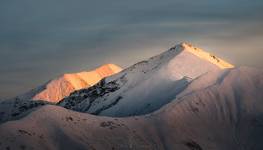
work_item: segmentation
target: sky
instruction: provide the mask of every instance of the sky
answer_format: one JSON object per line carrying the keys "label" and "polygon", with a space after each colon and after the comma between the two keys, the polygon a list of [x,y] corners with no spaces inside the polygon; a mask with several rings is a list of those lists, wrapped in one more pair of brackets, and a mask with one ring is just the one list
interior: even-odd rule
{"label": "sky", "polygon": [[181,0],[80,0],[0,0],[0,99],[9,98],[25,92],[42,84],[64,73],[76,72],[80,71],[93,69],[106,63],[114,63],[124,68],[162,52],[175,45],[181,42],[188,42],[195,46],[203,49],[225,59],[236,66],[249,66],[263,69],[263,50],[262,46],[263,42],[263,0],[257,0]]}

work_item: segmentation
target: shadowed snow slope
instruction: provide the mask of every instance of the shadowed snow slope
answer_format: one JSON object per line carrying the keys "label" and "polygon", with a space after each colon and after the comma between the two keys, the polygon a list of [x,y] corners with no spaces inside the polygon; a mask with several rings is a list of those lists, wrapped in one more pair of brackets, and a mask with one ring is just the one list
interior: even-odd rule
{"label": "shadowed snow slope", "polygon": [[158,109],[165,104],[176,98],[177,95],[185,89],[192,80],[208,72],[214,72],[227,68],[231,68],[234,66],[219,58],[191,45],[190,44],[182,43],[157,56],[150,58],[149,60],[140,62],[126,69],[121,72],[110,77],[108,77],[92,87],[76,91],[57,104],[66,108],[82,112],[85,112],[98,115],[120,117],[146,114]]}
{"label": "shadowed snow slope", "polygon": [[115,118],[95,116],[89,114],[76,112],[62,108],[58,106],[45,106],[33,112],[26,117],[20,120],[7,122],[0,125],[0,149],[30,149],[69,150],[76,149],[80,150],[91,149],[116,149],[173,150],[263,150],[263,145],[262,141],[263,135],[263,72],[255,69],[242,67],[238,68],[223,70],[219,70],[207,73],[191,81],[183,91],[178,94],[177,98],[157,111],[146,115],[123,118]]}
{"label": "shadowed snow slope", "polygon": [[64,74],[64,75],[57,78],[40,87],[29,92],[21,96],[19,96],[19,98],[24,99],[43,100],[51,102],[57,102],[67,96],[73,91],[92,86],[98,82],[103,78],[112,75],[121,71],[121,68],[113,64],[106,64],[92,71],[87,71],[76,73],[68,74]]}

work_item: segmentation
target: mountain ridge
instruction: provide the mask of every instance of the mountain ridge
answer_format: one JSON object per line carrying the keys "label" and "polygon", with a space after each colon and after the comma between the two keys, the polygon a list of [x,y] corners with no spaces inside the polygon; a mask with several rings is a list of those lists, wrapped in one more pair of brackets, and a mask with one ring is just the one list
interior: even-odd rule
{"label": "mountain ridge", "polygon": [[51,102],[57,102],[63,98],[69,95],[73,91],[92,86],[98,82],[103,78],[112,75],[121,71],[122,69],[118,66],[114,64],[105,64],[93,70],[89,71],[84,71],[76,73],[67,73],[52,80],[43,85],[24,94],[20,96],[17,98],[26,99],[39,100],[43,100]]}
{"label": "mountain ridge", "polygon": [[[70,96],[65,98],[57,104],[61,106],[78,111],[90,113],[98,115],[102,115],[120,117],[145,114],[160,108],[160,107],[169,102],[176,97],[176,95],[186,88],[191,81],[205,73],[212,71],[216,71],[227,68],[231,68],[234,66],[219,58],[204,51],[184,43],[181,43],[158,55],[150,58],[148,60],[142,61],[125,69],[121,72],[109,77],[107,77],[92,88],[88,88],[73,92]],[[166,96],[159,95],[166,91]],[[155,99],[150,102],[146,99]],[[161,93],[158,95],[154,93]],[[171,88],[175,88],[172,91]],[[135,99],[133,95],[136,95]]]}
{"label": "mountain ridge", "polygon": [[[3,101],[0,106],[2,115],[0,122],[3,122],[23,117],[31,112],[31,110],[38,109],[38,107],[52,103],[63,107],[77,111],[106,116],[114,116],[121,117],[146,114],[159,109],[164,105],[171,102],[175,98],[181,94],[190,83],[198,77],[209,72],[215,72],[221,70],[220,67],[193,54],[188,50],[191,49],[198,49],[192,46],[186,47],[183,43],[173,47],[166,51],[156,56],[151,57],[147,60],[137,63],[111,76],[104,78],[96,84],[88,88],[84,88],[79,90],[75,90],[72,84],[68,84],[67,79],[69,77],[78,78],[78,75],[83,75],[83,77],[89,77],[88,72],[83,72],[72,74],[66,74],[62,77],[64,86],[68,92],[68,95],[63,95],[64,98],[57,103],[53,100],[39,101],[44,94],[36,98],[37,94],[42,92],[50,82],[35,89],[26,94],[7,101]],[[112,64],[100,67],[103,68],[101,72],[97,69],[98,74],[95,76],[104,76],[109,74],[109,68],[117,68]],[[79,80],[75,81],[71,83],[77,83],[75,87],[79,86]],[[86,82],[80,81],[80,83],[84,83],[86,86]],[[147,99],[153,99],[150,101]],[[63,91],[64,89],[59,89]]]}
{"label": "mountain ridge", "polygon": [[130,149],[159,150],[234,150],[263,150],[262,140],[263,136],[263,91],[263,70],[246,67],[235,67],[208,53],[194,54],[190,50],[196,51],[194,47],[186,47],[181,44],[174,47],[165,52],[127,68],[120,72],[101,80],[93,86],[75,91],[55,105],[44,101],[15,99],[11,101],[0,102],[0,149],[44,149],[57,150],[86,149]]}
{"label": "mountain ridge", "polygon": [[45,84],[33,89],[26,93],[16,97],[9,99],[0,101],[0,123],[21,118],[29,114],[33,111],[44,105],[50,104],[54,104],[63,98],[67,96],[72,92],[78,89],[84,88],[95,84],[103,78],[118,72],[122,69],[116,65],[112,64],[107,64],[91,71],[85,71],[77,73],[65,74],[55,79],[51,80]]}

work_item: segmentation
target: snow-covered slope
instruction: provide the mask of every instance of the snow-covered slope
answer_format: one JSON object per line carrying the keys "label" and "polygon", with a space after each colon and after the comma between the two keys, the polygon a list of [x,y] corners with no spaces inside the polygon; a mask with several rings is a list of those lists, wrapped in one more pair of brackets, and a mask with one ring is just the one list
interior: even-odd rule
{"label": "snow-covered slope", "polygon": [[45,84],[29,92],[18,97],[18,98],[23,99],[43,100],[51,102],[57,102],[67,96],[73,91],[92,86],[98,82],[103,78],[112,75],[121,71],[121,69],[119,66],[112,64],[106,64],[94,70],[90,71],[85,71],[77,73],[67,74],[65,74],[53,80],[52,80]]}
{"label": "snow-covered slope", "polygon": [[108,149],[118,149],[169,150],[263,150],[263,145],[262,141],[263,137],[263,71],[243,67],[238,68],[209,72],[195,79],[179,94],[175,100],[153,113],[141,116],[137,116],[122,118],[115,118],[95,116],[85,113],[80,113],[65,109],[58,106],[45,106],[40,108],[21,120],[11,121],[0,125],[0,149],[50,149],[48,150],[95,149],[99,150]]}
{"label": "snow-covered slope", "polygon": [[66,108],[82,112],[87,112],[93,114],[107,116],[128,116],[145,114],[158,109],[165,104],[176,98],[177,95],[185,89],[192,80],[208,72],[212,71],[212,72],[227,68],[232,68],[232,65],[198,48],[191,46],[190,44],[182,43],[157,56],[150,58],[149,60],[143,61],[132,66],[115,75],[106,78],[94,86],[86,89],[82,89],[74,92],[68,97],[67,97],[57,104]]}
{"label": "snow-covered slope", "polygon": [[0,124],[7,121],[19,119],[30,113],[36,109],[47,104],[52,104],[46,101],[37,100],[19,99],[13,98],[15,99],[4,100],[0,102]]}

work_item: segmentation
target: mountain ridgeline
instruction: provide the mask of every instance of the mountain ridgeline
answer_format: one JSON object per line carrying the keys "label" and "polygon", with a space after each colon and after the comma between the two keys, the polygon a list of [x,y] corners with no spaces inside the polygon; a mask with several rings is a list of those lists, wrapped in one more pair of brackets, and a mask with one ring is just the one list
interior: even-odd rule
{"label": "mountain ridgeline", "polygon": [[85,71],[76,73],[72,73],[64,74],[55,79],[54,79],[43,85],[18,97],[18,98],[25,99],[39,100],[43,100],[51,102],[57,102],[64,98],[64,97],[69,96],[69,94],[77,90],[85,88],[92,86],[105,77],[110,76],[121,71],[121,69],[119,66],[112,64],[108,64],[101,66],[91,71]]}
{"label": "mountain ridgeline", "polygon": [[154,57],[136,64],[110,76],[106,76],[92,86],[76,90],[55,104],[53,100],[40,100],[19,98],[11,100],[5,100],[0,103],[0,149],[9,149],[68,150],[77,149],[81,150],[90,149],[102,150],[109,149],[121,150],[126,149],[161,150],[263,150],[263,126],[263,70],[246,67],[235,67],[229,63],[215,56],[189,44],[182,43]]}
{"label": "mountain ridgeline", "polygon": [[182,43],[157,56],[151,58],[145,61],[140,62],[126,69],[121,72],[110,77],[105,78],[93,87],[79,90],[74,92],[68,97],[59,102],[58,105],[72,110],[89,113],[97,115],[122,117],[147,114],[156,110],[173,100],[180,93],[196,78],[210,71],[216,71],[227,68],[231,68],[234,66],[219,58],[200,49],[192,46],[190,44]]}
{"label": "mountain ridgeline", "polygon": [[41,106],[48,104],[54,104],[70,94],[70,93],[80,89],[85,88],[92,86],[98,82],[105,77],[112,75],[121,71],[121,68],[116,65],[112,64],[106,64],[94,70],[90,71],[85,71],[77,73],[65,74],[54,79],[26,93],[7,100],[0,101],[0,123],[10,120],[17,119],[23,117],[28,114],[33,110]]}

